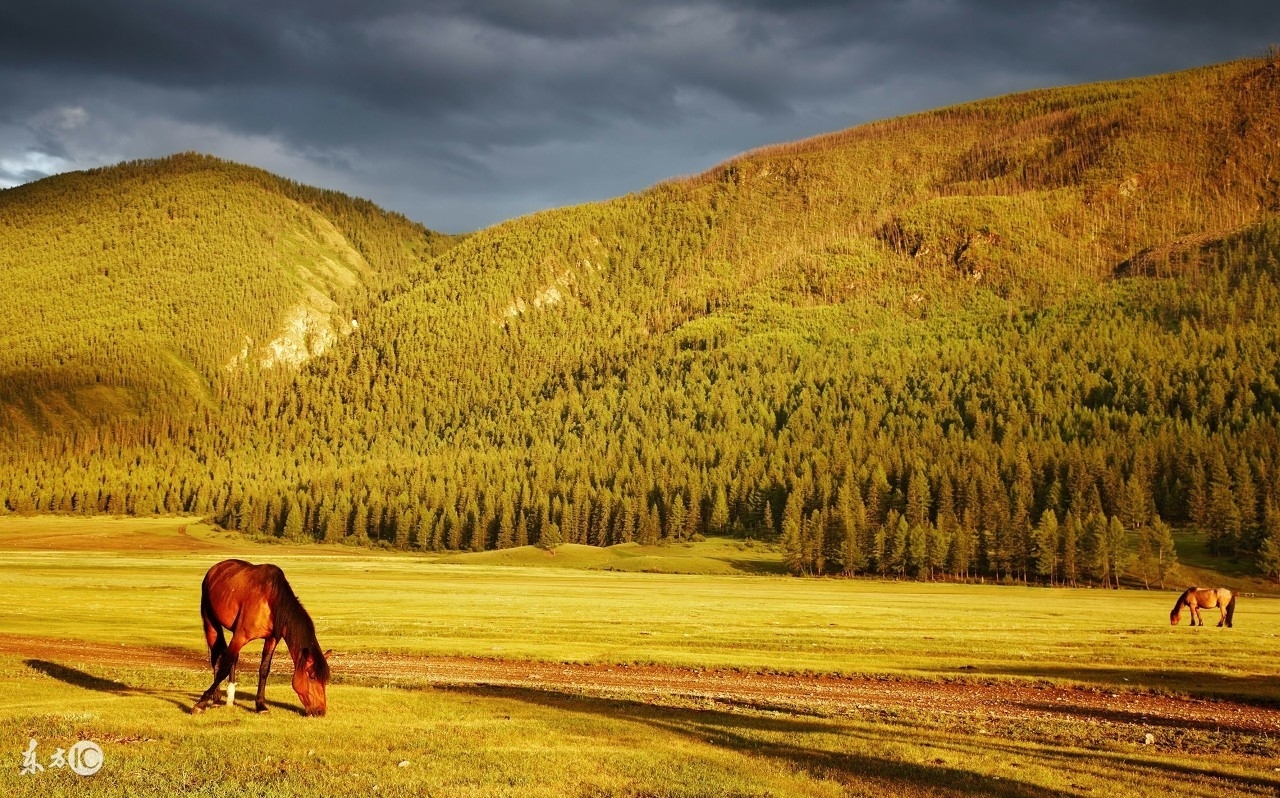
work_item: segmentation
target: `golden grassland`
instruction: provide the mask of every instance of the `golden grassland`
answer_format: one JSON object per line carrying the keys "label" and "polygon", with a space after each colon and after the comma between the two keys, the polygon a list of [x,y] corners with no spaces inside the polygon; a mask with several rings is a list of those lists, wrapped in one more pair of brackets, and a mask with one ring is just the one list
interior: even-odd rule
{"label": "golden grassland", "polygon": [[[531,549],[517,565],[480,564],[340,546],[258,544],[182,519],[0,518],[0,634],[204,650],[197,610],[200,577],[209,564],[230,555],[280,563],[317,623],[321,642],[341,654],[380,651],[525,660],[632,663],[957,680],[1009,679],[1090,684],[1108,691],[1149,690],[1274,702],[1280,599],[1244,597],[1233,630],[1171,628],[1166,618],[1174,593],[804,579],[754,575],[623,572],[570,567],[577,548],[551,555]],[[0,744],[8,761],[0,785],[12,794],[511,795],[843,795],[1274,794],[1273,743],[1205,730],[1179,733],[1176,745],[1148,747],[1108,729],[994,719],[974,722],[930,710],[806,715],[690,701],[586,697],[557,689],[437,688],[344,678],[338,665],[326,719],[305,719],[287,710],[297,703],[284,677],[272,677],[276,711],[260,717],[240,707],[193,717],[186,713],[206,680],[185,668],[83,662],[44,662],[0,653]],[[60,771],[20,777],[16,766],[29,738],[38,739],[45,755],[84,736],[102,743],[108,766],[91,780]],[[722,540],[671,549],[671,561],[689,561],[700,546],[713,564],[733,553],[758,564],[780,555]],[[242,694],[255,682],[256,645],[245,652]]]}

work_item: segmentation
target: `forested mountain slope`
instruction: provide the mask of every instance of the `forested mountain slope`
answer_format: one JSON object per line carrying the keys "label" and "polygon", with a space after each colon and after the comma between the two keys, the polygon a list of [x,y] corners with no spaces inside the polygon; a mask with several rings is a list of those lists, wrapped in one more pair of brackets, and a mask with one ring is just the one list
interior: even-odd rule
{"label": "forested mountain slope", "polygon": [[[238,529],[333,539],[374,539],[429,548],[491,548],[555,539],[596,544],[685,538],[713,530],[781,537],[795,570],[1114,581],[1124,568],[1159,578],[1165,520],[1208,528],[1219,550],[1253,558],[1280,538],[1280,323],[1272,309],[1280,286],[1280,64],[1265,58],[1140,80],[1027,93],[898,119],[745,155],[707,173],[612,201],[536,214],[479,232],[448,248],[424,232],[403,232],[408,261],[367,305],[355,330],[284,378],[234,383],[183,424],[149,417],[76,436],[19,435],[5,462],[11,510],[199,511]],[[216,386],[218,359],[195,354],[191,369]],[[27,230],[0,197],[0,230]],[[247,311],[254,341],[276,327]],[[38,355],[27,359],[33,374],[50,372]],[[297,271],[316,259],[299,252]]]}
{"label": "forested mountain slope", "polygon": [[349,330],[352,310],[368,296],[447,244],[448,239],[351,198],[293,184],[257,170],[198,155],[185,155],[56,177],[0,193],[0,401],[7,423],[32,433],[91,423],[119,422],[157,411],[182,416],[197,406],[217,406],[213,396],[228,396],[229,385],[280,365],[295,365],[324,350]]}

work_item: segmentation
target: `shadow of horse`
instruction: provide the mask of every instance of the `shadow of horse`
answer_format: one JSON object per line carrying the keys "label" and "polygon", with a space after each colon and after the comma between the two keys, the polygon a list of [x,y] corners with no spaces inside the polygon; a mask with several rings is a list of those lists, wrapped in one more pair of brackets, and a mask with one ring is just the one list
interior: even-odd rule
{"label": "shadow of horse", "polygon": [[[146,697],[164,701],[173,705],[184,713],[189,714],[193,703],[174,696],[181,691],[167,691],[137,687],[118,681],[98,676],[63,664],[41,659],[28,659],[23,662],[30,669],[68,685],[97,692],[124,697]],[[269,706],[298,714],[303,714],[298,707],[268,700]]]}

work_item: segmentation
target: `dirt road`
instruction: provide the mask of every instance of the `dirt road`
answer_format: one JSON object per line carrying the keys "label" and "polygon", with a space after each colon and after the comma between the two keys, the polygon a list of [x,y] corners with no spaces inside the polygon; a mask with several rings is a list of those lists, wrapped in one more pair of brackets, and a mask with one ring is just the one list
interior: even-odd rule
{"label": "dirt road", "polygon": [[[656,666],[568,664],[471,658],[337,652],[331,661],[338,683],[503,687],[601,697],[625,697],[656,703],[680,699],[713,703],[723,709],[773,710],[823,715],[849,715],[886,711],[916,710],[981,718],[1115,724],[1151,729],[1193,729],[1251,735],[1280,733],[1280,709],[1230,701],[1054,686],[1016,681],[942,680],[769,674],[719,670],[695,670]],[[13,655],[76,669],[161,667],[192,670],[195,685],[208,673],[207,659],[185,650],[44,639],[0,634],[0,655]],[[246,679],[257,680],[255,655],[244,662]],[[289,673],[289,657],[277,656],[277,673]]]}

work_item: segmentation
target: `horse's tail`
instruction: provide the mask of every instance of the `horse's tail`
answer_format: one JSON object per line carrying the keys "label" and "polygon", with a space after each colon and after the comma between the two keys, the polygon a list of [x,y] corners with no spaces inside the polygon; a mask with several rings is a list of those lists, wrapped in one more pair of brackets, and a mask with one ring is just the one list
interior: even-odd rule
{"label": "horse's tail", "polygon": [[222,627],[215,616],[210,598],[208,581],[207,576],[202,584],[201,607],[201,616],[206,636],[206,640],[210,650],[210,657],[211,667],[216,671],[221,657],[226,652],[227,648]]}
{"label": "horse's tail", "polygon": [[1233,626],[1233,619],[1237,596],[1236,592],[1232,592],[1231,597],[1225,608],[1225,622],[1227,627],[1230,628]]}

